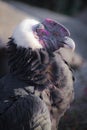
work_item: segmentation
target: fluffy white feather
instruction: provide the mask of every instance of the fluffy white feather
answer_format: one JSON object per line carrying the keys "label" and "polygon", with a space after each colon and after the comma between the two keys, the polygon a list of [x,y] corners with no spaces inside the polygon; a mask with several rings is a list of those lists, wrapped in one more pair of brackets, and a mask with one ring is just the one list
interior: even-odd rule
{"label": "fluffy white feather", "polygon": [[39,21],[32,19],[26,19],[22,21],[15,29],[13,33],[12,38],[14,38],[15,42],[18,46],[21,46],[25,48],[29,48],[29,47],[33,49],[33,50],[39,48],[43,48],[41,44],[39,43],[38,39],[36,39],[33,33],[33,29],[32,31],[33,26],[37,25],[38,23],[39,25]]}

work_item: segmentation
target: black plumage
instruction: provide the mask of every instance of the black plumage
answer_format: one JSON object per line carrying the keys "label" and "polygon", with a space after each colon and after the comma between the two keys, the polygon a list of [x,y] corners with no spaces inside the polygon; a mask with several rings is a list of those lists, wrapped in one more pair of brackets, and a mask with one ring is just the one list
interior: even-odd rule
{"label": "black plumage", "polygon": [[[8,63],[10,67],[10,72],[14,75],[21,80],[22,80],[30,84],[31,85],[39,86],[44,85],[43,82],[44,79],[45,81],[44,80],[45,84],[46,87],[46,81],[47,79],[45,78],[46,74],[44,70],[46,69],[48,65],[50,60],[49,58],[52,54],[47,53],[47,51],[46,50],[42,48],[43,49],[37,49],[33,51],[31,50],[33,49],[29,48],[26,49],[22,47],[17,47],[16,42],[15,44],[13,39],[11,39],[8,43],[8,59],[9,59]],[[39,84],[39,78],[41,82],[41,78],[42,79],[42,83],[40,82]]]}
{"label": "black plumage", "polygon": [[58,124],[60,120],[60,119],[64,114],[66,110],[70,107],[70,103],[73,101],[74,97],[74,90],[73,86],[74,80],[73,76],[74,77],[70,67],[67,63],[67,62],[64,61],[60,54],[55,52],[54,55],[54,57],[52,57],[52,61],[50,65],[51,66],[48,66],[49,77],[51,81],[50,86],[49,84],[49,88],[45,89],[42,93],[43,97],[42,95],[44,102],[45,100],[46,105],[47,105],[50,112],[52,129],[53,129],[57,130]]}
{"label": "black plumage", "polygon": [[[52,130],[56,130],[57,128],[58,123],[61,117],[69,106],[72,100],[74,95],[73,90],[73,75],[71,70],[69,66],[66,61],[64,61],[60,54],[56,52],[52,51],[58,49],[59,49],[60,45],[56,44],[56,48],[52,49],[51,46],[47,45],[44,49],[41,45],[40,48],[34,48],[34,49],[30,47],[31,46],[27,47],[17,45],[16,41],[13,36],[8,43],[8,56],[9,60],[8,62],[10,67],[10,71],[7,75],[0,79],[0,130]],[[20,37],[19,35],[19,37],[15,36],[19,41]],[[49,20],[44,21],[48,23]],[[52,47],[54,46],[52,41]],[[66,31],[64,29],[65,33],[66,35]],[[62,47],[63,46],[63,42],[61,46]],[[19,28],[19,31],[21,34],[20,30]],[[47,28],[49,27],[48,25]]]}
{"label": "black plumage", "polygon": [[[12,130],[16,129],[20,130],[25,129],[33,129],[38,128],[40,124],[41,130],[46,124],[46,129],[50,130],[50,128],[52,124],[52,129],[58,125],[58,121],[63,114],[69,106],[73,98],[74,93],[73,92],[73,80],[72,76],[73,76],[71,71],[66,63],[58,53],[53,53],[52,55],[48,55],[48,58],[49,64],[46,62],[45,66],[41,63],[45,62],[42,57],[43,62],[42,62],[41,61],[41,57],[39,60],[40,62],[37,62],[36,69],[34,69],[31,73],[30,78],[28,79],[18,71],[12,68],[10,74],[9,74],[0,80],[0,97],[1,101],[0,114],[0,129],[5,130],[11,129]],[[35,128],[33,128],[32,121],[34,122],[34,121],[36,117],[39,124],[39,125],[35,126]],[[56,122],[57,120],[57,124],[52,123],[50,126],[50,119],[49,112],[51,116],[51,122],[54,118]],[[39,75],[36,81],[34,78],[32,80],[32,76],[35,75],[35,70],[36,72],[36,78],[38,74]],[[42,65],[41,72],[40,74],[39,72],[39,64]],[[42,120],[44,121],[44,117],[48,125],[45,122],[44,126],[41,120]],[[44,52],[44,57],[47,56],[47,53],[45,49]],[[13,66],[11,63],[11,61],[9,61],[9,65],[11,65],[11,67],[15,66],[15,62]],[[43,75],[42,79],[40,79],[40,75]],[[49,105],[47,101],[44,100],[49,100],[50,104]],[[35,62],[35,58],[31,63]],[[22,69],[26,70],[26,66]],[[40,115],[42,119],[41,119],[38,116]],[[32,69],[28,69],[28,71],[31,70]],[[38,90],[38,96],[37,93],[36,93]],[[45,97],[43,93],[45,93]],[[37,114],[39,111],[39,115]],[[27,67],[29,67],[32,65],[28,64],[31,65]],[[13,72],[17,71],[16,72],[16,73]],[[23,115],[23,116],[20,115],[24,114]]]}

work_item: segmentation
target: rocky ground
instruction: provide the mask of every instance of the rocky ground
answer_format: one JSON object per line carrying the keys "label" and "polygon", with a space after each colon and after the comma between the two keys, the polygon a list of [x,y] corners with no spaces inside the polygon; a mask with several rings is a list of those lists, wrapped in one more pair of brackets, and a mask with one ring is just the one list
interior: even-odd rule
{"label": "rocky ground", "polygon": [[[68,50],[64,50],[62,49],[60,50],[63,56],[73,67],[75,71],[74,73],[75,73],[76,80],[74,85],[75,87],[75,99],[71,106],[71,108],[66,112],[65,116],[61,119],[60,123],[59,130],[87,130],[87,62],[87,39],[87,27],[84,21],[83,23],[82,17],[78,20],[75,18],[68,17],[64,15],[57,14],[48,10],[46,10],[34,7],[29,6],[21,3],[15,2],[10,1],[7,3],[0,1],[0,47],[2,47],[7,44],[8,39],[12,34],[12,32],[14,28],[19,22],[25,18],[33,18],[41,20],[48,17],[56,20],[62,23],[67,27],[68,27],[71,33],[72,38],[75,40],[76,44],[76,49],[75,53],[68,52],[70,51]],[[0,55],[1,57],[1,53]]]}

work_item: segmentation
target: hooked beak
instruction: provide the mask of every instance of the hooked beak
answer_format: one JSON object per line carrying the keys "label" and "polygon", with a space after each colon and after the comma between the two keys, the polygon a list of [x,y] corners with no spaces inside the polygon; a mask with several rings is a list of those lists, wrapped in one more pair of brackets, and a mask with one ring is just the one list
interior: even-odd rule
{"label": "hooked beak", "polygon": [[73,52],[75,49],[75,42],[69,37],[65,36],[63,40],[64,46],[66,48],[70,48]]}

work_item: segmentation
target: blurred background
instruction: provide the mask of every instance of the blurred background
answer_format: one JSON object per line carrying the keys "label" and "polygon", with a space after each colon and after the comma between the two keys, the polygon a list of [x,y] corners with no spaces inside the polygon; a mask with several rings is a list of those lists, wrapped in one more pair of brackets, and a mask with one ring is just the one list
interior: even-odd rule
{"label": "blurred background", "polygon": [[13,1],[9,0],[1,0],[0,3],[0,77],[1,77],[6,74],[9,70],[8,63],[7,64],[8,59],[7,54],[7,45],[8,39],[12,34],[13,30],[19,22],[26,18],[34,18],[39,20],[43,20],[45,18],[51,18],[63,24],[70,30],[71,34],[71,36],[74,40],[76,44],[76,49],[74,53],[64,49],[60,49],[60,52],[64,59],[66,59],[73,68],[74,70],[75,80],[76,78],[74,85],[75,95],[75,99],[72,104],[70,108],[65,114],[65,115],[61,120],[59,126],[59,130],[87,130],[87,1],[85,0],[18,0]]}
{"label": "blurred background", "polygon": [[72,16],[77,14],[81,12],[82,11],[87,8],[87,1],[85,0],[49,0],[51,1],[47,0],[18,0],[20,1],[28,4],[42,8],[45,8],[50,10],[53,11],[60,13],[67,14],[68,15],[72,15]]}

